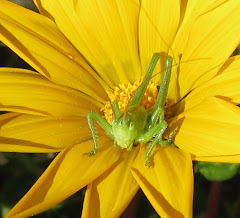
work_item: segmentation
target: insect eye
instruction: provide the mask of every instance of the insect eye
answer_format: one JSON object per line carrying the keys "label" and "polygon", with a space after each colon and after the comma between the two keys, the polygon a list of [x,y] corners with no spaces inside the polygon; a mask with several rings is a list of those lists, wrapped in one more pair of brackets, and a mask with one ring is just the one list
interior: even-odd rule
{"label": "insect eye", "polygon": [[135,127],[133,122],[130,122],[129,127],[130,130],[134,128]]}

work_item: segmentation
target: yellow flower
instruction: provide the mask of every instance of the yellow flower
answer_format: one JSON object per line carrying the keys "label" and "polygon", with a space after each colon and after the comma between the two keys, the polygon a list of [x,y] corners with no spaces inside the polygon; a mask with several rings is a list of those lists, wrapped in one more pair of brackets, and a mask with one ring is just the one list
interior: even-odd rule
{"label": "yellow flower", "polygon": [[[240,110],[236,105],[240,103],[240,56],[228,58],[240,42],[240,2],[235,0],[191,0],[187,1],[165,0],[53,0],[34,0],[41,14],[30,11],[5,0],[0,0],[0,39],[38,72],[21,69],[1,68],[0,73],[0,110],[10,112],[0,116],[0,150],[7,152],[60,152],[30,190],[9,213],[6,217],[27,217],[47,210],[87,185],[82,217],[119,217],[140,187],[161,217],[192,217],[193,179],[192,160],[240,163]],[[90,151],[94,146],[87,124],[86,115],[91,110],[98,112],[108,100],[107,92],[119,85],[137,81],[146,73],[153,52],[168,53],[174,57],[176,63],[182,63],[173,67],[168,99],[172,101],[172,117],[169,121],[169,131],[177,129],[175,143],[179,148],[169,146],[156,148],[152,156],[154,164],[151,168],[146,167],[144,159],[146,146],[137,146],[130,152],[112,147],[113,141],[107,137],[104,131],[98,130],[100,149],[96,155],[89,157],[83,154]],[[162,67],[159,63],[155,72],[161,71]],[[153,79],[159,81],[159,76]]]}

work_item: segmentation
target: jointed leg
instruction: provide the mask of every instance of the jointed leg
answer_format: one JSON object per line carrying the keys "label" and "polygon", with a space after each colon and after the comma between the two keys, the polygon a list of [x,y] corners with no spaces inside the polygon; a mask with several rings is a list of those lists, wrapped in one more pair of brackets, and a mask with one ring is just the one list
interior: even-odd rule
{"label": "jointed leg", "polygon": [[158,141],[158,137],[154,138],[154,139],[151,144],[147,147],[147,149],[145,157],[145,164],[146,166],[150,166],[150,159],[151,153],[153,149],[157,143]]}
{"label": "jointed leg", "polygon": [[148,146],[145,157],[146,164],[144,165],[149,166],[150,166],[150,159],[151,153],[156,144],[159,143],[162,145],[165,144],[166,146],[168,140],[166,140],[162,139],[162,136],[165,131],[167,128],[167,123],[165,122],[161,123],[163,124],[160,128],[158,133],[153,140],[149,146]]}
{"label": "jointed leg", "polygon": [[151,128],[146,132],[139,136],[138,137],[135,141],[136,142],[143,144],[149,142],[153,137],[157,136],[162,129],[163,129],[165,130],[161,133],[163,134],[167,127],[167,122],[165,121],[161,122],[163,123],[159,123]]}
{"label": "jointed leg", "polygon": [[87,116],[88,124],[91,131],[94,143],[94,149],[88,153],[86,154],[89,155],[89,156],[95,154],[97,151],[99,146],[98,145],[97,137],[97,133],[93,123],[93,119],[95,119],[100,126],[104,129],[111,138],[113,137],[112,128],[110,124],[103,118],[100,115],[93,111],[90,111]]}
{"label": "jointed leg", "polygon": [[159,123],[163,122],[164,118],[164,109],[161,107],[158,108],[154,111],[153,112],[151,115],[151,117],[148,124],[147,125],[147,129],[151,129],[152,127],[157,125]]}
{"label": "jointed leg", "polygon": [[118,120],[121,115],[121,113],[119,109],[119,106],[117,101],[113,101],[115,102],[112,102],[112,105],[114,117],[115,120]]}
{"label": "jointed leg", "polygon": [[173,135],[175,132],[176,131],[172,131],[170,134],[168,139],[163,139],[162,136],[165,131],[167,127],[164,126],[161,130],[159,134],[155,137],[151,144],[148,146],[145,158],[146,164],[146,166],[150,166],[150,159],[151,153],[155,145],[158,143],[163,146],[166,145],[171,145],[176,147],[176,145],[172,142],[173,136]]}

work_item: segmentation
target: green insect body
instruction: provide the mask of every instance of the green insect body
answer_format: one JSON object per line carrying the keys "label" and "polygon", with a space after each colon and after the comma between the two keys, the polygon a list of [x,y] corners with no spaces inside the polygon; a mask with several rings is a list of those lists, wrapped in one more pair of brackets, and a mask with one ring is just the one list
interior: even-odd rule
{"label": "green insect body", "polygon": [[124,148],[128,151],[132,150],[134,143],[143,143],[141,144],[149,143],[146,153],[145,160],[148,167],[150,164],[150,159],[151,153],[155,145],[159,144],[162,145],[171,144],[171,137],[168,139],[163,139],[163,135],[167,127],[167,123],[164,118],[164,108],[168,90],[169,82],[171,74],[171,70],[173,58],[170,56],[166,57],[162,81],[156,101],[153,107],[149,110],[147,110],[140,105],[150,80],[155,67],[158,61],[160,56],[158,53],[154,53],[152,59],[145,77],[143,81],[135,93],[130,101],[126,110],[121,113],[119,109],[118,102],[114,101],[112,104],[113,112],[114,116],[112,120],[112,126],[100,115],[93,111],[89,112],[87,117],[89,126],[92,133],[93,138],[94,142],[94,149],[88,153],[89,156],[95,154],[98,149],[98,144],[96,131],[93,124],[93,119],[105,130],[109,137],[114,140],[114,147]]}

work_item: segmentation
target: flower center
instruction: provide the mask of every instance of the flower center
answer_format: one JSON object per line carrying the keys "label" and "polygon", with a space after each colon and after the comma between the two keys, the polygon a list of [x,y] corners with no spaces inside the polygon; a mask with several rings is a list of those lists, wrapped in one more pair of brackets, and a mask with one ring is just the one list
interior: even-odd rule
{"label": "flower center", "polygon": [[[101,110],[102,112],[103,110],[105,118],[109,124],[113,123],[112,122],[113,112],[111,103],[114,101],[118,101],[119,108],[121,112],[122,112],[127,109],[128,104],[137,89],[141,84],[141,80],[137,80],[132,85],[130,82],[127,84],[121,84],[118,86],[114,87],[113,91],[109,93],[108,94],[108,95],[110,99]],[[142,100],[141,105],[143,107],[146,109],[152,108],[154,105],[157,98],[159,84],[150,81],[147,88]],[[167,98],[165,106],[165,117],[166,121],[171,115],[171,112],[169,102]]]}

